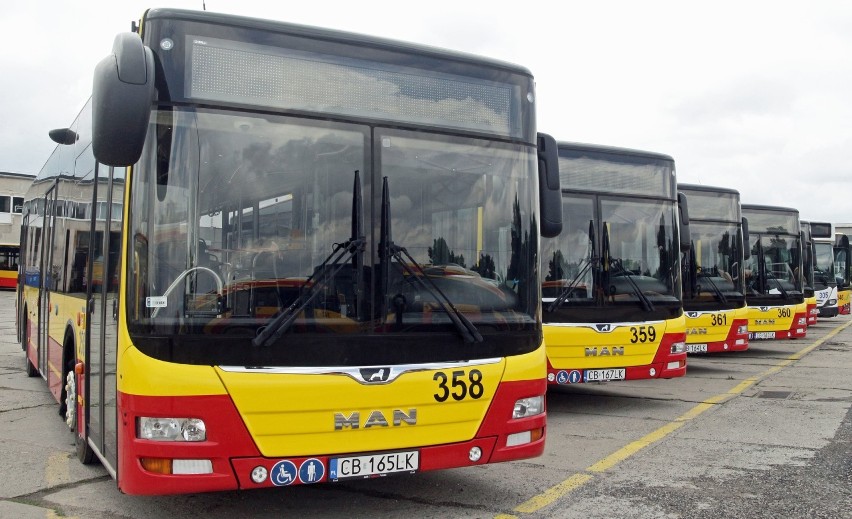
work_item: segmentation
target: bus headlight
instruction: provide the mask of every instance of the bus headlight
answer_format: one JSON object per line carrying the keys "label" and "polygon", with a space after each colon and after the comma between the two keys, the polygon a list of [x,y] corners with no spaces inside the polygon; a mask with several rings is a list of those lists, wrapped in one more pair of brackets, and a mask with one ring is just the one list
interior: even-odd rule
{"label": "bus headlight", "polygon": [[745,325],[739,325],[737,329],[737,334],[739,335],[743,335],[748,333],[748,326],[747,324]]}
{"label": "bus headlight", "polygon": [[837,300],[835,299],[829,299],[828,302],[828,306],[833,306],[837,305]]}
{"label": "bus headlight", "polygon": [[803,326],[807,324],[807,322],[806,318],[803,317],[798,319],[798,324],[799,326]]}
{"label": "bus headlight", "polygon": [[538,396],[534,397],[530,397],[517,400],[514,406],[512,417],[514,419],[524,418],[537,415],[544,412],[544,396]]}
{"label": "bus headlight", "polygon": [[137,438],[158,441],[195,442],[206,441],[206,427],[202,419],[191,418],[139,417],[137,423]]}
{"label": "bus headlight", "polygon": [[686,351],[686,343],[684,342],[676,342],[671,344],[671,354],[676,354],[685,353]]}

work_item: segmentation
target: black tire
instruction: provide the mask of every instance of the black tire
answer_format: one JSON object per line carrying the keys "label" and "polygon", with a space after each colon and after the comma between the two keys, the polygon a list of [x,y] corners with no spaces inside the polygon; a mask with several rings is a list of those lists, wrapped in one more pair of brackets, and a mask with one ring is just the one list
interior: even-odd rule
{"label": "black tire", "polygon": [[25,317],[24,328],[22,336],[23,338],[23,346],[25,358],[26,373],[28,377],[34,377],[38,375],[38,370],[32,363],[29,359],[27,352],[27,346],[29,342],[29,328],[30,322],[28,317]]}

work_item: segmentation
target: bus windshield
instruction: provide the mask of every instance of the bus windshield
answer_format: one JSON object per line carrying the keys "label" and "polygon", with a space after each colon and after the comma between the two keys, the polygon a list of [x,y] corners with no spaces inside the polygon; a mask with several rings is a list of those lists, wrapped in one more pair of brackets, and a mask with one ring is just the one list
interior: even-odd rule
{"label": "bus windshield", "polygon": [[[544,241],[542,256],[545,263],[545,280],[543,286],[544,310],[551,312],[558,310],[559,318],[568,322],[592,319],[596,308],[603,306],[616,308],[626,318],[646,319],[648,310],[670,313],[679,309],[681,295],[677,244],[675,238],[675,203],[670,201],[563,195],[563,231],[559,237]],[[601,225],[594,225],[594,198],[598,199]]]}
{"label": "bus windshield", "polygon": [[[130,228],[129,328],[142,349],[175,361],[244,363],[261,355],[264,363],[324,364],[410,359],[401,351],[366,357],[339,350],[340,336],[372,334],[380,338],[371,348],[381,352],[380,337],[403,333],[425,337],[408,343],[418,361],[469,358],[444,304],[415,278],[427,278],[483,333],[495,337],[477,356],[536,348],[537,287],[528,282],[536,270],[537,227],[533,192],[536,157],[534,148],[473,138],[447,137],[354,124],[231,111],[163,107],[152,116],[145,156],[134,171]],[[311,351],[274,344],[260,353],[246,344],[276,316],[295,303],[296,320],[283,337],[311,336]],[[380,205],[382,177],[389,179],[390,239],[415,261],[386,258],[388,282],[380,283]],[[332,259],[336,247],[354,237],[363,228],[364,249],[339,261]],[[154,344],[154,337],[168,337],[194,353],[180,354],[181,348]],[[199,338],[216,333],[222,340],[207,349]],[[436,341],[434,334],[452,335],[454,339]],[[649,220],[661,219],[658,208]],[[371,349],[362,343],[351,348]]]}
{"label": "bus windshield", "polygon": [[[802,295],[802,277],[799,272],[800,259],[798,258],[799,240],[796,236],[775,235],[771,236],[756,236],[752,238],[752,246],[751,255],[746,270],[746,282],[749,295],[769,296],[798,302]],[[797,296],[791,299],[793,295]]]}
{"label": "bus windshield", "polygon": [[835,258],[833,243],[819,242],[814,243],[814,288],[818,290],[823,290],[837,285],[835,274],[835,266],[834,262]]}
{"label": "bus windshield", "polygon": [[689,254],[694,254],[689,266],[694,269],[696,285],[691,292],[692,299],[696,301],[713,301],[722,300],[743,302],[745,297],[743,290],[743,280],[740,274],[741,269],[740,258],[742,253],[737,246],[739,229],[735,223],[708,223],[691,220],[690,230],[693,247]]}

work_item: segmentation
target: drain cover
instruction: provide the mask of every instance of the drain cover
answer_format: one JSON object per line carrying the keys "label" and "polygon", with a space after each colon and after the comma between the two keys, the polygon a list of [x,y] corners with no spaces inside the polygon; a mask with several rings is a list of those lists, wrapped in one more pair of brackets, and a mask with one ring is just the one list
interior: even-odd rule
{"label": "drain cover", "polygon": [[793,393],[789,391],[763,391],[757,395],[760,398],[785,399],[789,398]]}

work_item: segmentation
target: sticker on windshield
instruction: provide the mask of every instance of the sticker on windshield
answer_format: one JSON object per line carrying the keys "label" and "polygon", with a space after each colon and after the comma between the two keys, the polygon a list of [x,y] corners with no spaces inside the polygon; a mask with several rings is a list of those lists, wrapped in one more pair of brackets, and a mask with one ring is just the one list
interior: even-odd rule
{"label": "sticker on windshield", "polygon": [[165,308],[167,305],[167,298],[163,296],[157,296],[153,297],[146,297],[146,308]]}

